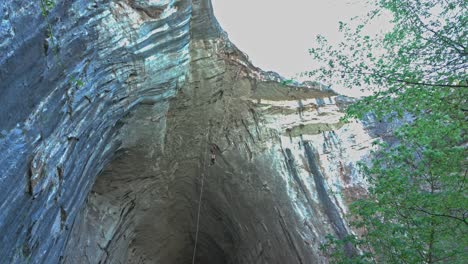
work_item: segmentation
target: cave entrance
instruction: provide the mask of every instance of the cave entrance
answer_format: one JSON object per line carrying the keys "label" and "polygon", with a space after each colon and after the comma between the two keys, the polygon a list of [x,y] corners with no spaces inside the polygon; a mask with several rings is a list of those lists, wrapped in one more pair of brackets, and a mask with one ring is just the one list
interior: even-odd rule
{"label": "cave entrance", "polygon": [[[75,224],[66,251],[65,263],[142,263],[192,263],[200,188],[201,167],[199,158],[175,158],[176,153],[165,153],[161,145],[165,136],[161,134],[163,123],[154,123],[150,125],[145,120],[154,120],[154,115],[159,115],[160,108],[149,105],[142,105],[123,121],[126,125],[122,128],[121,135],[126,141],[113,160],[98,177],[90,193],[86,203]],[[233,218],[234,210],[225,193],[225,186],[220,186],[220,178],[207,171],[200,215],[199,233],[197,246],[196,263],[235,263],[236,253],[239,248],[239,226]]]}

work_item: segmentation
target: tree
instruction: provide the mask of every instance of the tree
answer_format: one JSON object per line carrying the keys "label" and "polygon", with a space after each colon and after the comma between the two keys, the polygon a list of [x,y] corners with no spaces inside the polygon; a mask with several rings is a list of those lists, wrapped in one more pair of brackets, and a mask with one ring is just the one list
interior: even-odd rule
{"label": "tree", "polygon": [[[380,0],[374,1],[374,8],[363,18],[356,18],[347,23],[340,22],[340,30],[346,39],[337,45],[330,45],[324,37],[317,37],[318,46],[309,51],[315,60],[322,62],[322,66],[307,74],[319,80],[352,88],[371,89],[374,93],[349,107],[346,118],[364,118],[371,113],[379,121],[398,125],[392,132],[392,140],[379,143],[379,150],[373,153],[372,162],[361,166],[364,175],[368,177],[371,186],[367,197],[356,201],[351,206],[351,223],[364,232],[347,239],[360,248],[362,254],[351,259],[341,254],[340,241],[332,238],[323,247],[339,263],[468,263],[467,249],[468,245],[468,195],[466,186],[467,168],[466,150],[467,138],[468,85],[467,81],[468,55],[468,8],[465,0]],[[386,34],[370,36],[364,32],[376,20],[389,13],[392,27]]]}

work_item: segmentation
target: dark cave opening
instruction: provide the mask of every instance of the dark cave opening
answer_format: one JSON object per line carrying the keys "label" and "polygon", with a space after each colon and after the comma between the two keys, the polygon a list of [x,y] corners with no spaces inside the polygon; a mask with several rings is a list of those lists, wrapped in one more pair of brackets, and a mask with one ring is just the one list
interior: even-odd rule
{"label": "dark cave opening", "polygon": [[220,263],[229,263],[228,258],[231,252],[225,252],[223,249],[213,237],[209,233],[211,232],[200,232],[195,256],[195,263],[214,263],[212,264]]}
{"label": "dark cave opening", "polygon": [[[77,236],[67,245],[68,257],[64,263],[74,263],[83,256],[93,256],[105,263],[116,263],[120,261],[130,263],[192,263],[197,219],[198,202],[200,191],[199,177],[187,180],[177,176],[173,179],[158,175],[148,169],[153,160],[147,158],[144,150],[126,150],[118,157],[112,161],[98,178],[79,217],[80,219],[74,227],[72,236]],[[206,180],[200,213],[199,231],[195,263],[219,264],[224,263],[235,263],[237,249],[240,238],[238,229],[230,215],[234,212],[229,208],[229,204],[219,191],[216,181]],[[71,252],[77,247],[85,247],[84,251]]]}

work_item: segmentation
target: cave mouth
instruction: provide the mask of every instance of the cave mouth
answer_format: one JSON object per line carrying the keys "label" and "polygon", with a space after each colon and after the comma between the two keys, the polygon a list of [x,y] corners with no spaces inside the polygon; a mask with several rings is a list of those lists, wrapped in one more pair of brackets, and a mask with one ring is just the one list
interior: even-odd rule
{"label": "cave mouth", "polygon": [[[116,153],[114,158],[98,176],[74,227],[66,251],[69,263],[74,263],[85,256],[99,260],[103,263],[178,263],[192,263],[203,167],[201,158],[195,156],[190,159],[173,157],[162,149],[162,129],[158,129],[158,124],[150,126],[142,120],[147,120],[148,114],[159,112],[154,106],[142,105],[123,122],[127,124],[122,127],[121,137],[125,137],[130,147],[123,147]],[[245,225],[243,215],[251,215],[250,211],[243,212],[243,208],[249,208],[242,197],[237,197],[235,204],[231,200],[237,193],[236,182],[229,182],[224,174],[215,168],[205,168],[204,172],[205,180],[200,210],[199,231],[195,263],[237,263],[240,241],[240,226]],[[77,247],[85,250],[74,251]]]}
{"label": "cave mouth", "polygon": [[[194,178],[192,186],[183,181],[169,183],[165,186],[160,184],[166,180],[157,177],[147,176],[140,162],[144,160],[144,153],[132,150],[127,150],[112,162],[98,178],[88,199],[85,211],[89,212],[86,222],[88,222],[87,235],[92,237],[96,240],[95,251],[104,251],[106,260],[110,263],[116,260],[123,260],[125,254],[129,263],[192,263],[195,240],[199,194],[200,190],[199,178]],[[207,180],[204,186],[204,191],[201,203],[198,238],[195,263],[235,263],[236,256],[240,242],[238,227],[231,217],[233,211],[213,187],[217,187],[215,182]],[[104,247],[99,241],[107,240]],[[110,238],[103,234],[114,233]],[[160,195],[166,191],[171,194]]]}

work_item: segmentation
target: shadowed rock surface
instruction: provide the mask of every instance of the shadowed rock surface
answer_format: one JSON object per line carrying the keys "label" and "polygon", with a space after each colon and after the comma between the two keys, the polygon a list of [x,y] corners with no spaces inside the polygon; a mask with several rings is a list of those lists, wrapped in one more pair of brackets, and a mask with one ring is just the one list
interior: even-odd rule
{"label": "shadowed rock surface", "polygon": [[[349,202],[365,193],[366,184],[355,168],[356,162],[368,155],[373,139],[361,123],[340,123],[343,106],[349,101],[330,90],[305,85],[287,86],[277,74],[257,69],[228,39],[217,23],[209,0],[174,0],[144,1],[134,0],[64,1],[59,3],[47,18],[53,26],[54,42],[47,35],[47,24],[39,11],[38,2],[12,1],[0,4],[2,19],[0,26],[0,154],[0,229],[1,235],[0,258],[8,263],[192,263],[201,182],[204,178],[196,263],[328,263],[318,248],[329,232],[343,238],[350,231],[344,218]],[[214,150],[216,162],[210,165],[210,149]]]}

